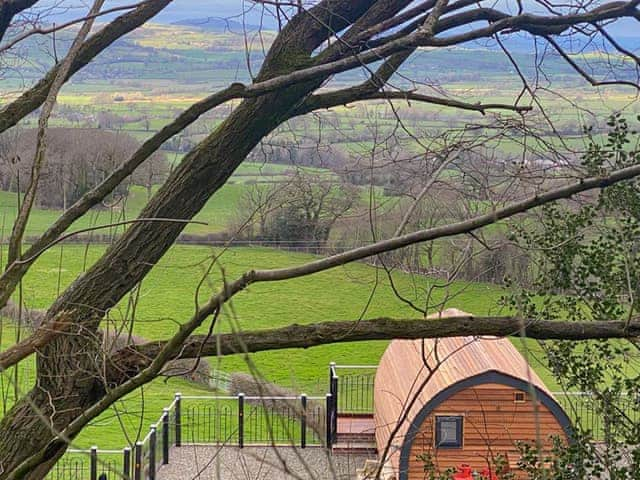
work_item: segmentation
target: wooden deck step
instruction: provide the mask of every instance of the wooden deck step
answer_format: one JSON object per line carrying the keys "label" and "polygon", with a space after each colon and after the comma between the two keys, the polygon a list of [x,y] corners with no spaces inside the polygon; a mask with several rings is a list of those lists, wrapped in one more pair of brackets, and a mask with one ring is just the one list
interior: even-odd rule
{"label": "wooden deck step", "polygon": [[372,415],[340,415],[337,420],[337,440],[333,447],[334,452],[352,453],[377,454],[377,448],[375,440],[375,425]]}
{"label": "wooden deck step", "polygon": [[375,433],[375,425],[373,416],[339,416],[337,422],[337,432],[338,436],[343,435],[353,436],[374,437]]}
{"label": "wooden deck step", "polygon": [[367,441],[351,441],[337,440],[339,441],[332,446],[332,450],[334,453],[369,454],[373,455],[377,454],[377,446],[375,442]]}

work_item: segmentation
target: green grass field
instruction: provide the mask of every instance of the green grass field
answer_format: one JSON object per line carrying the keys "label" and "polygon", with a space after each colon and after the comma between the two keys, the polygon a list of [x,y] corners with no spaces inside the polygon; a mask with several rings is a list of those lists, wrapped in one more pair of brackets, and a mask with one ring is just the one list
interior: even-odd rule
{"label": "green grass field", "polygon": [[[354,264],[314,276],[272,284],[256,284],[237,296],[226,308],[218,323],[217,331],[265,329],[297,323],[301,324],[324,321],[390,316],[398,318],[416,318],[420,317],[392,294],[385,278],[375,268],[362,264]],[[194,290],[203,277],[200,299],[204,300],[220,287],[223,268],[225,278],[232,279],[251,268],[272,268],[303,263],[313,258],[309,255],[297,254],[262,248],[234,248],[224,252],[210,275],[203,276],[213,257],[220,254],[220,250],[205,247],[177,246],[170,250],[142,284],[133,333],[149,339],[163,338],[175,332],[178,324],[186,320],[195,309]],[[386,346],[385,340],[329,345],[302,350],[296,349],[254,354],[250,357],[257,370],[269,380],[307,394],[325,394],[327,389],[326,379],[328,363],[376,365]],[[128,397],[103,415],[78,437],[76,444],[83,448],[97,443],[101,448],[121,448],[128,438],[134,438],[139,431],[146,432],[149,423],[156,420],[164,406],[168,405],[176,391],[191,395],[207,393],[203,388],[180,379],[158,379]],[[105,247],[93,246],[87,249],[79,245],[64,245],[47,252],[34,265],[23,284],[24,301],[31,308],[44,308],[89,265],[98,258]],[[432,300],[441,302],[448,295],[455,296],[447,304],[475,314],[496,313],[496,302],[502,291],[494,285],[468,284],[459,282],[444,291],[436,289]],[[398,289],[409,298],[419,301],[433,282],[423,277],[412,277],[399,273],[393,276]],[[246,361],[240,355],[209,359],[212,366],[227,372],[250,371]],[[127,298],[109,316],[105,322],[119,323],[124,321]],[[8,345],[15,339],[15,328],[5,320],[2,333],[2,345]],[[551,384],[549,375],[538,365],[538,372]],[[528,343],[537,357],[539,353],[534,343]],[[3,378],[4,388],[11,388],[8,379]],[[203,325],[198,332],[204,333],[209,325]]]}
{"label": "green grass field", "polygon": [[[76,75],[59,96],[59,107],[51,121],[54,126],[78,126],[68,112],[81,113],[81,125],[96,128],[95,115],[102,110],[120,116],[118,127],[142,141],[173,120],[182,109],[233,81],[246,81],[243,37],[224,33],[219,35],[186,28],[151,25],[131,34],[130,39],[111,48],[88,76]],[[354,264],[309,277],[279,283],[253,285],[227,305],[217,324],[217,331],[265,329],[292,324],[379,317],[416,318],[420,316],[394,295],[384,274],[365,264]],[[168,338],[196,309],[195,290],[201,281],[200,302],[219,289],[223,278],[233,279],[250,268],[273,268],[303,263],[314,257],[261,248],[235,248],[228,250],[179,245],[171,249],[141,284],[138,309],[133,324],[134,333],[148,339]],[[419,137],[426,131],[435,137],[450,126],[483,121],[479,114],[397,101],[395,113],[385,101],[341,107],[317,114],[323,121],[323,139],[344,154],[367,157],[373,145],[370,134],[377,127],[380,138],[397,126],[394,114],[407,115],[411,131]],[[522,85],[510,72],[511,66],[496,60],[496,53],[461,50],[420,51],[424,63],[413,63],[405,74],[417,78],[427,72],[455,97],[472,102],[512,102]],[[250,357],[257,370],[269,380],[301,392],[323,395],[327,390],[327,363],[376,365],[388,342],[379,341],[330,345],[302,350],[296,349],[255,354]],[[118,449],[144,436],[177,390],[188,396],[209,393],[205,388],[181,379],[157,379],[123,399],[82,432],[73,446]],[[106,246],[60,245],[44,253],[22,283],[24,301],[31,308],[47,308],[53,300],[101,255]],[[193,220],[206,223],[188,225],[184,233],[202,235],[224,231],[236,218],[240,198],[249,183],[286,180],[290,166],[245,162]],[[558,81],[557,95],[541,96],[542,103],[559,125],[591,123],[595,118],[577,111],[559,98],[575,101],[602,119],[612,110],[637,109],[629,106],[633,97],[622,88],[602,92],[577,86],[576,77],[567,77],[563,70],[549,71]],[[495,313],[502,290],[494,285],[458,282],[445,289],[435,288],[431,299],[478,315]],[[96,209],[72,225],[73,230],[134,218],[144,206],[148,195],[143,187],[132,187],[126,202],[111,209]],[[403,295],[419,303],[436,281],[395,272],[393,281]],[[17,196],[10,192],[0,192],[0,237],[7,238],[17,211]],[[535,369],[552,389],[556,389],[536,342],[514,340],[516,347],[527,354]],[[226,110],[203,117],[184,136],[195,143],[218,125],[230,105],[223,106]],[[56,210],[35,209],[28,225],[26,237],[43,232],[61,213]],[[296,141],[319,127],[301,120],[283,127],[277,139]],[[212,367],[228,372],[251,370],[242,356],[208,359]],[[23,87],[22,79],[9,76],[0,88],[4,105]],[[2,413],[11,406],[12,370],[0,375],[0,389],[3,393]],[[0,330],[0,346],[7,347],[17,339],[16,326],[3,319]],[[110,313],[105,325],[132,321],[127,316],[127,297]],[[23,362],[18,385],[25,389],[33,383],[33,358]],[[522,142],[510,140],[490,144],[502,153],[519,155]],[[36,68],[25,68],[27,83],[39,77],[49,58]],[[387,208],[394,208],[398,200],[383,197],[382,188],[375,188],[376,203],[389,201]],[[340,76],[332,86],[358,83],[359,75]],[[415,142],[410,142],[400,139],[404,153],[421,153]],[[569,148],[581,150],[585,143],[577,136],[568,139]],[[479,70],[493,73],[483,78],[482,85],[472,82]],[[23,120],[24,127],[34,128],[35,115]],[[531,140],[528,146],[544,151],[542,142]],[[175,165],[183,155],[169,153],[169,161]],[[205,274],[214,257],[223,253],[209,274]],[[332,175],[325,169],[305,169],[319,175]],[[0,261],[5,261],[6,249],[0,245]],[[115,228],[100,233],[120,234]],[[206,332],[209,325],[203,325],[198,333]]]}
{"label": "green grass field", "polygon": [[[195,224],[190,225],[185,228],[185,233],[196,234],[205,234],[219,232],[227,229],[237,210],[238,203],[246,187],[245,183],[248,179],[257,177],[239,176],[234,178],[217,192],[193,220],[206,223],[205,225]],[[147,202],[147,191],[143,187],[132,186],[126,199],[111,208],[95,208],[79,219],[73,224],[69,231],[104,225],[135,218]],[[0,228],[2,237],[7,238],[10,233],[12,225],[17,213],[17,195],[12,192],[0,191]],[[34,236],[42,233],[60,216],[62,210],[34,208],[27,227],[26,236]],[[122,231],[122,227],[100,230],[95,234],[116,234]],[[154,186],[153,193],[158,189]]]}
{"label": "green grass field", "polygon": [[[238,212],[239,203],[244,192],[253,185],[285,182],[298,170],[318,176],[331,178],[335,175],[327,169],[308,167],[295,167],[286,165],[245,162],[239,166],[227,183],[217,192],[194,218],[195,223],[187,226],[183,232],[187,234],[202,235],[224,231],[232,227],[235,219],[239,223],[242,212]],[[134,185],[130,187],[128,195],[112,207],[108,208],[102,207],[93,209],[75,222],[69,231],[73,231],[132,219],[136,217],[148,201],[148,189]],[[18,206],[17,193],[0,190],[0,237],[7,238],[17,214]],[[40,235],[62,214],[61,210],[34,207],[26,231],[26,237]],[[101,230],[95,233],[113,235],[122,232],[122,227]],[[176,163],[184,156],[179,154],[174,155],[170,154],[169,158]],[[151,194],[157,192],[158,186],[153,186]]]}

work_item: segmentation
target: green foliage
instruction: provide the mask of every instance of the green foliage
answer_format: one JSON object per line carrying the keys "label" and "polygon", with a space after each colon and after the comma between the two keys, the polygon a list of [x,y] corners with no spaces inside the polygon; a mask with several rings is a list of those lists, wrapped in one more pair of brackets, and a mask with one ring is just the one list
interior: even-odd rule
{"label": "green foliage", "polygon": [[[640,286],[640,183],[635,179],[602,189],[595,198],[586,197],[568,205],[552,205],[542,209],[538,228],[533,231],[518,230],[514,235],[535,259],[538,270],[532,288],[515,292],[504,299],[504,304],[517,311],[526,318],[571,321],[630,321],[638,317]],[[522,447],[530,478],[584,478],[585,471],[592,478],[637,478],[639,465],[640,426],[631,413],[637,409],[637,393],[640,386],[640,375],[637,369],[640,343],[632,341],[542,342],[550,367],[563,389],[589,392],[595,413],[603,418],[602,432],[595,432],[579,418],[575,426],[575,444],[567,450],[556,443],[552,457],[540,459],[530,447]],[[639,164],[640,154],[637,145],[638,134],[630,129],[626,119],[617,114],[609,120],[610,132],[603,143],[593,139],[582,160],[582,166],[588,175],[604,175],[613,170]],[[595,435],[602,435],[605,441],[595,450],[592,441]],[[568,470],[568,464],[573,464],[576,476]]]}
{"label": "green foliage", "polygon": [[438,469],[431,452],[424,452],[416,456],[415,458],[423,464],[423,469],[424,475],[425,480],[450,480],[456,472],[456,468],[448,468],[443,471],[441,471]]}
{"label": "green foliage", "polygon": [[595,451],[592,443],[577,443],[567,446],[561,438],[553,436],[552,441],[553,446],[550,452],[541,452],[535,446],[522,442],[517,444],[521,456],[518,462],[519,468],[527,474],[529,480],[580,480],[587,477],[589,463],[587,459],[594,455]]}

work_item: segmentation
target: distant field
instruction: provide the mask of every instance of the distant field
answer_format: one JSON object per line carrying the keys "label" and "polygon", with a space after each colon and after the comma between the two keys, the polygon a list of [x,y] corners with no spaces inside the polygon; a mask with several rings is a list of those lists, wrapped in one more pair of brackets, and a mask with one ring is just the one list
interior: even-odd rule
{"label": "distant field", "polygon": [[[219,331],[230,331],[233,325],[242,329],[258,329],[331,320],[357,319],[364,313],[365,318],[388,316],[414,318],[418,316],[392,294],[381,275],[377,280],[375,268],[360,264],[353,265],[306,278],[275,284],[254,285],[235,299],[226,309],[219,322]],[[174,332],[177,325],[187,319],[194,309],[194,291],[213,255],[222,252],[205,247],[175,246],[143,281],[134,332],[148,339],[162,338]],[[388,342],[364,342],[319,347],[305,350],[293,350],[252,355],[252,359],[259,371],[272,381],[309,393],[326,393],[326,370],[329,362],[375,364]],[[25,302],[31,307],[44,308],[84,269],[94,261],[104,249],[100,247],[92,247],[85,253],[83,246],[65,246],[45,253],[34,266],[25,280],[23,289]],[[250,268],[271,268],[309,261],[311,256],[259,248],[235,248],[225,252],[218,266],[223,267],[227,278],[233,278]],[[492,311],[501,290],[490,285],[458,283],[449,291],[464,289],[450,304],[470,312],[481,314]],[[200,389],[183,381],[173,380],[167,385],[158,380],[144,390],[145,422],[156,416],[176,391],[191,392]],[[120,427],[112,412],[107,412],[96,423],[104,427],[99,430],[100,446],[106,448],[121,446]],[[398,273],[395,277],[398,286],[404,294],[414,298],[415,288],[426,288],[431,282],[425,278],[414,279]],[[213,366],[229,372],[249,370],[245,361],[237,356],[210,360]],[[220,286],[221,270],[217,266],[203,285],[201,301]],[[142,408],[140,392],[130,396],[126,404],[131,411],[139,412]],[[96,431],[89,429],[77,440],[84,447],[94,443]],[[122,318],[126,309],[124,305],[111,312],[110,317],[117,322]],[[3,343],[8,344],[13,338],[12,328],[5,325]],[[372,291],[372,300],[367,312],[362,312]],[[434,298],[443,300],[444,292],[439,291]],[[130,421],[135,423],[137,416],[131,415]],[[130,433],[135,431],[136,424],[130,426]],[[199,330],[204,334],[207,325]]]}
{"label": "distant field", "polygon": [[[183,109],[233,81],[249,81],[242,35],[216,34],[191,28],[150,25],[115,44],[96,63],[77,75],[63,89],[51,125],[125,131],[142,141],[173,120]],[[365,264],[354,264],[315,276],[274,284],[253,285],[226,307],[219,321],[218,330],[263,329],[298,323],[378,317],[415,318],[420,316],[392,294],[386,275]],[[312,142],[319,133],[323,143],[348,156],[367,158],[374,146],[373,133],[379,135],[377,148],[385,147],[390,131],[401,137],[398,149],[407,156],[425,152],[403,129],[407,128],[418,140],[433,139],[436,146],[445,130],[466,124],[485,125],[495,117],[418,103],[380,101],[364,104],[343,106],[303,119],[293,120],[278,132],[277,140]],[[143,282],[133,332],[147,339],[166,338],[195,311],[194,293],[212,259],[223,250],[198,246],[174,246]],[[505,57],[490,51],[460,49],[452,50],[422,50],[402,74],[434,83],[436,93],[475,103],[511,103],[522,88]],[[585,144],[579,133],[582,125],[601,124],[611,111],[623,110],[629,117],[640,113],[629,90],[584,88],[584,83],[553,61],[545,72],[555,81],[557,95],[541,93],[542,107],[566,130],[565,143],[570,150],[581,151]],[[328,362],[376,365],[388,342],[364,342],[255,354],[250,359],[267,379],[310,394],[325,394]],[[158,379],[131,395],[103,415],[76,440],[79,447],[121,448],[129,440],[144,435],[177,390],[185,394],[204,393],[204,389],[180,379]],[[33,267],[23,283],[24,302],[32,308],[45,308],[105,250],[105,246],[62,245],[47,251]],[[236,217],[241,196],[252,183],[287,180],[291,166],[245,162],[194,219],[207,225],[187,225],[185,233],[202,235],[224,231]],[[230,280],[251,268],[274,268],[306,262],[314,257],[261,248],[234,248],[226,251],[202,284],[199,300],[204,300],[221,286],[223,275]],[[502,290],[494,285],[458,282],[447,288],[436,288],[431,299],[476,314],[494,314]],[[75,223],[71,230],[135,218],[147,201],[147,190],[133,186],[126,201],[111,209],[96,209]],[[44,71],[50,59],[44,48],[40,60],[24,67],[20,78],[9,74],[0,87],[0,105],[4,105]],[[187,129],[182,139],[195,143],[216,128],[234,104],[230,103],[202,117]],[[419,303],[435,281],[394,272],[394,283],[403,295]],[[6,240],[17,211],[17,195],[0,191],[0,236]],[[27,228],[27,236],[42,233],[61,213],[56,210],[35,209]],[[540,351],[535,342],[514,341],[517,347],[529,353],[532,364],[553,389],[555,384],[540,361]],[[560,143],[540,118],[541,140],[526,139],[527,145],[542,153]],[[213,367],[229,372],[250,370],[240,355],[208,360]],[[487,144],[503,154],[520,155],[524,141],[514,133],[512,139]],[[15,340],[16,328],[4,320],[0,329],[0,344],[5,348]],[[335,88],[360,81],[363,72],[337,76],[327,88]],[[108,323],[126,320],[128,297],[110,313]],[[380,187],[373,188],[373,197],[387,209],[399,204],[397,198],[385,197]],[[255,74],[261,54],[260,44],[256,41],[250,67]],[[9,372],[0,376],[0,390],[10,391]],[[114,114],[110,125],[99,124],[99,112]],[[34,114],[23,121],[22,126],[33,129],[37,121]],[[302,168],[319,176],[333,176],[328,170]],[[21,385],[30,385],[34,373],[27,368]],[[168,152],[168,160],[175,165],[184,155]],[[6,248],[0,246],[0,263],[6,261]],[[398,129],[397,113],[406,121]],[[533,56],[519,55],[519,60],[531,61]],[[117,235],[122,229],[101,231]],[[479,82],[478,71],[485,72]],[[570,105],[579,102],[580,110]]]}
{"label": "distant field", "polygon": [[[185,227],[185,233],[200,235],[219,232],[229,228],[230,223],[238,213],[238,202],[250,183],[277,182],[286,181],[295,169],[290,166],[247,162],[241,165],[228,183],[217,192],[193,220],[206,223],[206,225],[193,224]],[[69,231],[76,230],[135,218],[144,206],[148,198],[147,189],[137,186],[132,186],[126,199],[111,208],[95,208],[75,223]],[[0,236],[5,239],[9,234],[17,212],[17,196],[14,192],[0,191]],[[61,210],[34,208],[27,229],[27,236],[35,236],[45,231],[61,214]],[[302,170],[323,175],[332,175],[328,170],[308,168]],[[121,233],[123,228],[102,230],[96,233],[109,234]],[[152,192],[157,190],[157,185]]]}
{"label": "distant field", "polygon": [[[151,23],[129,35],[125,41],[117,42],[86,69],[76,75],[62,90],[51,124],[61,126],[80,126],[127,131],[142,141],[173,120],[180,111],[233,81],[250,81],[245,52],[245,39],[241,32],[208,31],[194,27],[161,25]],[[398,136],[408,138],[405,127],[417,138],[438,138],[440,132],[464,125],[492,122],[493,116],[485,117],[478,113],[412,102],[393,101],[393,109],[387,101],[376,101],[338,107],[290,122],[277,133],[280,140],[297,141],[315,136],[321,124],[323,140],[345,154],[366,156],[372,145],[373,130],[382,139],[397,126],[396,113],[403,117],[403,127],[394,131]],[[502,53],[479,46],[471,48],[437,49],[420,49],[403,68],[402,77],[422,79],[427,73],[435,88],[426,88],[425,92],[474,103],[511,103],[518,97],[522,86],[511,65]],[[636,92],[623,88],[593,89],[572,72],[563,61],[551,56],[544,63],[545,74],[554,85],[553,93],[542,88],[537,92],[540,106],[564,137],[569,137],[568,147],[579,151],[584,143],[579,137],[583,125],[602,125],[610,112],[623,111],[631,118],[640,113],[638,103],[632,104]],[[39,75],[51,58],[45,41],[33,45],[39,68],[29,65],[22,69],[20,78],[13,77],[10,70],[0,87],[0,105],[8,102]],[[183,137],[195,142],[214,129],[227,114],[236,100],[205,115],[189,128]],[[248,39],[251,50],[251,71],[256,74],[264,49],[273,41],[273,32],[263,32],[262,38],[250,33]],[[492,144],[501,153],[512,155],[521,153],[523,141],[514,134],[514,139]],[[540,114],[530,125],[539,123],[541,138],[551,145],[560,146],[561,142],[551,134],[551,128]],[[338,75],[326,88],[337,88],[362,80],[362,71],[346,75]],[[515,55],[527,75],[532,75],[536,57],[519,51]],[[110,112],[120,118],[114,125],[99,125],[97,112]],[[408,153],[421,153],[421,148],[412,140],[401,147]],[[25,126],[34,126],[37,120],[32,116],[21,123]],[[405,80],[400,76],[392,81],[401,85]],[[531,137],[526,144],[536,146],[537,141]],[[531,99],[523,98],[521,104],[531,104]],[[69,36],[71,32],[62,32],[59,39]],[[477,81],[477,72],[482,72],[482,81]],[[545,145],[538,149],[544,154]]]}

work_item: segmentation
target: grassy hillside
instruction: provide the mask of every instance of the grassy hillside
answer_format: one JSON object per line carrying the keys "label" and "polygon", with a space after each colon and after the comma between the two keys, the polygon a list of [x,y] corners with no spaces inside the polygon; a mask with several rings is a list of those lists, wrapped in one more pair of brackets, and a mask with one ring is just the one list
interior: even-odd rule
{"label": "grassy hillside", "polygon": [[[331,320],[351,320],[363,317],[391,316],[399,318],[416,318],[420,316],[393,295],[385,278],[371,266],[355,264],[310,277],[273,284],[259,284],[238,295],[226,308],[219,321],[218,331],[230,331],[233,325],[241,329],[264,329],[296,323],[300,324]],[[214,255],[221,254],[219,250],[203,247],[175,246],[142,283],[134,328],[136,334],[149,339],[158,339],[170,335],[194,310],[194,291]],[[257,369],[270,380],[310,394],[326,392],[327,365],[331,361],[346,364],[376,364],[388,343],[383,341],[331,345],[301,350],[297,349],[255,354],[251,358]],[[78,438],[77,445],[83,448],[97,443],[101,448],[121,448],[126,439],[121,422],[128,437],[134,437],[143,422],[144,428],[160,414],[162,407],[169,403],[177,390],[187,394],[203,393],[202,388],[177,378],[166,383],[160,379],[131,395],[104,414]],[[44,308],[89,265],[99,257],[104,248],[94,246],[86,250],[80,245],[66,245],[45,253],[32,268],[23,285],[24,300],[29,307]],[[249,268],[271,268],[302,263],[311,260],[312,256],[259,248],[236,248],[226,251],[203,283],[200,298],[204,299],[220,287],[223,268],[226,278],[233,279]],[[446,304],[477,314],[496,313],[496,302],[502,292],[496,286],[482,284],[466,284],[460,282],[445,290],[435,289],[433,301],[444,300],[447,295],[453,296]],[[399,290],[413,300],[424,300],[424,291],[435,284],[431,279],[396,273],[394,279]],[[245,360],[238,355],[210,360],[213,366],[228,372],[249,371]],[[2,344],[6,346],[15,339],[15,329],[5,321],[2,332]],[[121,322],[125,316],[127,299],[109,315],[111,322]],[[3,381],[4,388],[10,387],[6,376]],[[205,325],[199,330],[203,334],[209,325]],[[539,368],[541,374],[548,378],[543,369]]]}
{"label": "grassy hillside", "polygon": [[[149,25],[113,45],[99,60],[75,76],[63,90],[51,125],[125,130],[142,141],[174,119],[181,110],[228,83],[249,80],[242,36],[183,27]],[[253,285],[227,305],[216,328],[227,333],[233,329],[266,329],[290,324],[377,317],[416,318],[420,316],[394,295],[384,274],[365,264],[355,264],[313,276],[274,284]],[[131,322],[135,334],[148,339],[168,338],[194,311],[197,300],[203,301],[220,288],[224,279],[234,279],[250,268],[273,268],[309,262],[312,256],[259,248],[235,248],[225,251],[206,247],[178,246],[171,249],[141,284],[135,319],[129,318],[128,297],[110,313],[105,323]],[[394,111],[386,101],[363,105],[338,107],[309,121],[292,121],[279,132],[278,140],[293,141],[309,137],[311,142],[322,121],[322,139],[340,152],[365,157],[373,145],[370,131],[378,127],[380,137],[397,126],[395,114],[406,115],[408,128],[421,139],[425,131],[433,137],[453,125],[483,121],[480,115],[445,108],[396,102]],[[522,88],[505,56],[495,51],[466,49],[424,50],[401,72],[409,78],[425,78],[426,74],[454,96],[471,101],[510,103]],[[268,380],[311,394],[326,393],[327,364],[331,361],[346,364],[377,364],[388,342],[378,341],[334,345],[255,354],[250,359]],[[178,390],[186,394],[204,393],[203,388],[180,379],[158,379],[117,404],[81,433],[75,447],[118,448],[143,434]],[[23,281],[22,295],[29,308],[45,308],[104,252],[105,246],[61,245],[44,253]],[[625,90],[594,91],[576,86],[576,76],[552,58],[545,71],[554,81],[558,95],[542,94],[540,100],[559,127],[592,122],[595,118],[558,100],[561,96],[602,117],[629,104],[631,97]],[[289,168],[284,166],[244,163],[226,185],[215,194],[195,219],[207,225],[188,225],[184,232],[199,235],[223,231],[237,214],[239,199],[249,183],[285,180]],[[430,291],[431,303],[442,302],[478,315],[497,313],[497,303],[502,291],[494,285],[459,282],[442,289],[431,279],[394,273],[394,283],[402,295],[421,305]],[[133,186],[126,201],[112,209],[96,209],[75,223],[72,230],[136,217],[147,201],[147,190]],[[0,88],[1,104],[10,101],[26,83],[34,81],[51,63],[44,42],[40,57],[20,72],[21,78],[8,76]],[[226,104],[189,127],[183,138],[193,144],[217,127],[230,109]],[[0,191],[1,236],[6,239],[16,214],[17,195]],[[26,232],[27,236],[40,234],[58,217],[61,211],[35,209]],[[241,355],[208,360],[213,367],[229,372],[250,370]],[[528,351],[536,369],[553,389],[553,381],[538,360],[541,353],[534,342],[514,342],[519,349]],[[499,152],[518,155],[523,141],[515,133],[512,139],[492,144]],[[4,320],[0,329],[0,343],[4,348],[15,341],[18,333],[12,324]],[[360,80],[361,72],[338,76],[328,88]],[[33,358],[21,374],[21,387],[33,383]],[[97,117],[101,111],[118,116],[110,127],[101,126]],[[11,391],[11,371],[0,376],[0,390]],[[575,136],[565,142],[578,151],[585,147],[582,138]],[[255,74],[262,52],[257,43],[251,62]],[[420,153],[414,141],[401,144],[406,154]],[[548,147],[542,141],[530,140],[528,147],[543,150]],[[534,64],[532,55],[518,54],[518,62]],[[36,125],[33,114],[22,123],[28,128]],[[558,139],[542,134],[542,139],[557,146]],[[0,246],[0,262],[6,261],[6,249]],[[179,162],[181,154],[170,154],[172,164]],[[212,260],[222,254],[208,274]],[[331,175],[325,170],[317,170],[317,175]],[[193,294],[201,283],[199,299]],[[479,70],[483,72],[482,82],[477,82]],[[120,234],[116,229],[102,233]],[[206,324],[198,332],[207,332]],[[10,402],[1,405],[4,412]]]}
{"label": "grassy hillside", "polygon": [[[239,201],[248,184],[253,183],[282,181],[288,179],[287,175],[293,169],[283,165],[269,165],[247,162],[239,167],[228,183],[217,192],[194,219],[199,222],[204,222],[208,225],[190,225],[185,228],[185,233],[201,235],[225,230],[236,213]],[[132,186],[126,199],[112,208],[95,208],[75,223],[71,230],[75,230],[135,218],[147,202],[148,194],[145,188],[138,186]],[[0,230],[3,237],[7,237],[17,213],[18,199],[15,192],[0,191]],[[62,210],[34,208],[27,229],[27,236],[38,235],[47,229],[61,214]],[[107,229],[99,233],[117,233],[122,230],[117,231]],[[158,187],[153,187],[152,193],[156,191]]]}

